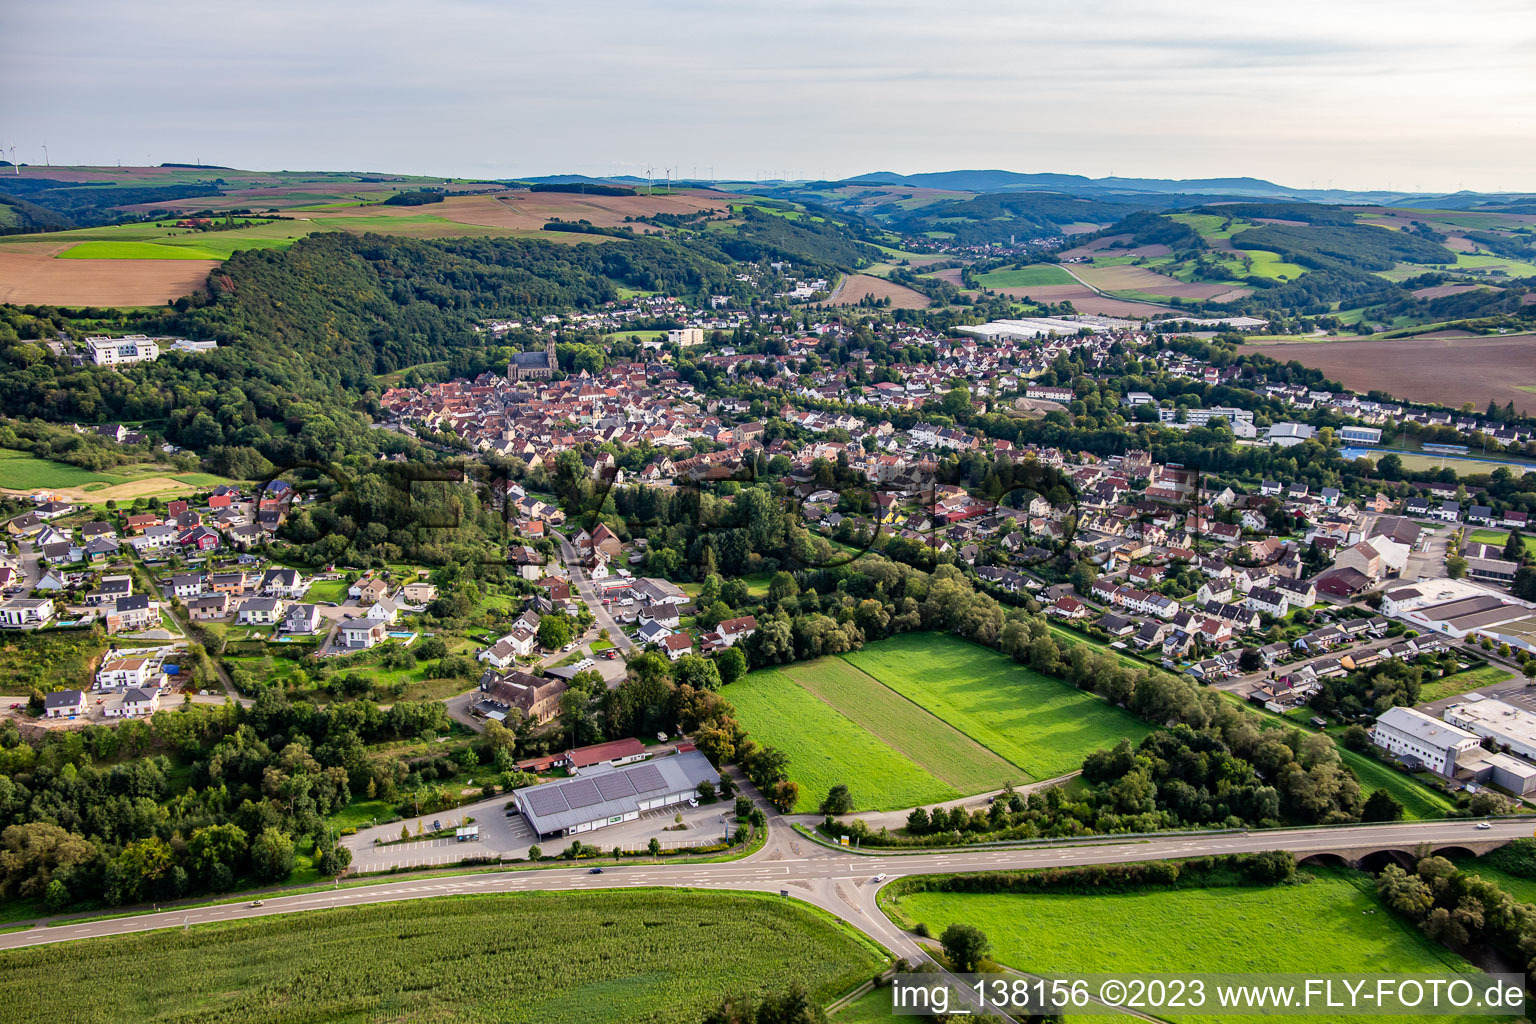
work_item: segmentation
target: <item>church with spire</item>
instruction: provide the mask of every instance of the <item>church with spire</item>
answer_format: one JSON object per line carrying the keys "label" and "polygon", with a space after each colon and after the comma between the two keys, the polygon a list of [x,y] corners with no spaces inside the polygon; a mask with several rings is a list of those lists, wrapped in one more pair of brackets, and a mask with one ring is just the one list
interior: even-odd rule
{"label": "church with spire", "polygon": [[551,378],[558,366],[554,338],[550,337],[544,351],[522,352],[514,354],[507,370],[507,379],[512,382]]}

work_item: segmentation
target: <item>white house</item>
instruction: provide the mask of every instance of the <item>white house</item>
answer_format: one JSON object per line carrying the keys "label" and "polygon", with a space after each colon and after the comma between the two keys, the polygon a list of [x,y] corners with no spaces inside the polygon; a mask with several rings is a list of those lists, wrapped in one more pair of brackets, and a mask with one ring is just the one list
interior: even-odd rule
{"label": "white house", "polygon": [[349,648],[360,649],[370,648],[384,641],[387,623],[380,619],[364,618],[345,623],[340,627],[342,645]]}
{"label": "white house", "polygon": [[55,615],[54,601],[50,598],[15,598],[0,605],[0,628],[31,628],[43,625]]}
{"label": "white house", "polygon": [[44,702],[44,715],[49,718],[61,718],[84,714],[86,707],[86,700],[82,691],[72,689],[52,692],[45,695]]}
{"label": "white house", "polygon": [[245,625],[272,625],[282,620],[286,605],[283,599],[276,597],[252,597],[244,600],[240,605],[237,616],[237,623]]}

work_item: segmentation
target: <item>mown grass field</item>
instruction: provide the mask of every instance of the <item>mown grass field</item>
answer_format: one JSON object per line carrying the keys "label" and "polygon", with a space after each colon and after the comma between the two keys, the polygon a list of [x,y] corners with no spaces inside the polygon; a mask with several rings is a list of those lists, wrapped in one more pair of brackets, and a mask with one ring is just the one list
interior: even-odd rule
{"label": "mown grass field", "polygon": [[[1212,972],[1299,973],[1318,975],[1351,973],[1439,975],[1476,972],[1473,966],[1391,915],[1370,890],[1368,877],[1359,873],[1302,869],[1303,885],[1195,888],[1098,895],[914,893],[900,899],[900,910],[926,924],[934,935],[955,921],[977,925],[992,939],[996,961],[1021,970],[1051,974]],[[1386,1018],[1322,1013],[1285,1019],[1300,1022],[1374,1021]],[[1178,1014],[1166,1018],[1178,1022],[1217,1021],[1218,1015]],[[1434,1020],[1487,1020],[1437,1016]]]}
{"label": "mown grass field", "polygon": [[856,666],[1037,779],[1049,779],[1078,769],[1085,755],[1129,737],[1133,745],[1150,732],[1150,727],[1122,710],[1060,681],[1019,666],[1003,655],[945,634],[906,634],[843,656]]}
{"label": "mown grass field", "polygon": [[789,666],[781,670],[798,684],[962,794],[976,793],[1031,781],[1022,768],[1001,757],[852,664],[840,658],[830,658]]}
{"label": "mown grass field", "polygon": [[1062,682],[1025,669],[1000,654],[944,634],[910,634],[885,640],[847,655],[754,672],[722,691],[756,741],[783,749],[789,758],[791,777],[802,786],[800,812],[813,813],[832,784],[848,784],[857,810],[901,809],[1058,776],[1078,769],[1085,755],[1125,737],[1137,743],[1151,728],[1128,714]]}
{"label": "mown grass field", "polygon": [[[1465,537],[1466,542],[1481,543],[1502,546],[1508,542],[1508,531],[1487,529],[1479,529],[1473,531]],[[1522,541],[1528,553],[1536,556],[1536,536],[1522,535]]]}
{"label": "mown grass field", "polygon": [[109,499],[128,500],[138,497],[187,495],[198,489],[236,482],[216,475],[198,472],[182,473],[169,466],[145,464],[129,464],[102,471],[94,471],[68,464],[40,458],[23,451],[0,449],[0,488],[17,491],[54,490],[74,501],[98,505]]}
{"label": "mown grass field", "polygon": [[39,458],[26,452],[0,448],[0,487],[19,489],[62,487],[79,487],[94,483],[119,484],[134,479],[133,474],[99,472],[72,465]]}
{"label": "mown grass field", "polygon": [[888,810],[942,802],[963,795],[805,689],[781,669],[759,670],[722,689],[722,694],[736,709],[739,719],[758,743],[779,748],[789,757],[790,777],[801,786],[801,795],[796,811],[813,814],[832,785],[848,784],[859,810]]}
{"label": "mown grass field", "polygon": [[1489,664],[1461,672],[1426,683],[1421,688],[1419,698],[1421,702],[1428,702],[1466,693],[1472,690],[1505,682],[1513,678],[1513,674],[1507,670],[1496,665]]}
{"label": "mown grass field", "polygon": [[1013,270],[995,271],[979,276],[977,280],[981,286],[988,288],[1007,288],[1058,285],[1071,285],[1078,282],[1066,271],[1055,265],[1043,264]]}
{"label": "mown grass field", "polygon": [[638,891],[443,898],[377,905],[38,947],[0,953],[0,986],[14,1024],[59,1021],[58,1001],[36,995],[54,989],[60,974],[113,979],[110,998],[71,999],[68,1019],[76,1024],[161,1020],[217,1020],[231,1024],[307,1024],[311,1022],[398,1020],[554,1024],[592,1024],[620,1020],[637,1024],[697,1020],[725,994],[800,983],[825,1003],[874,973],[884,961],[881,952],[858,934],[803,904],[758,894]]}

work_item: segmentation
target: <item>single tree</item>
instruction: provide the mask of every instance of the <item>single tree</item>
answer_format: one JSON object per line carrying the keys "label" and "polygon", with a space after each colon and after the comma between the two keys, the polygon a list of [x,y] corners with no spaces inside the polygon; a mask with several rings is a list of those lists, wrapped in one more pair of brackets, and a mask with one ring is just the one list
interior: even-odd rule
{"label": "single tree", "polygon": [[976,971],[984,957],[991,951],[991,945],[985,934],[975,925],[957,923],[947,926],[940,937],[941,947],[952,968],[958,973],[972,973]]}
{"label": "single tree", "polygon": [[821,803],[820,808],[821,813],[828,815],[842,815],[850,813],[853,809],[853,802],[847,785],[839,783],[832,786]]}

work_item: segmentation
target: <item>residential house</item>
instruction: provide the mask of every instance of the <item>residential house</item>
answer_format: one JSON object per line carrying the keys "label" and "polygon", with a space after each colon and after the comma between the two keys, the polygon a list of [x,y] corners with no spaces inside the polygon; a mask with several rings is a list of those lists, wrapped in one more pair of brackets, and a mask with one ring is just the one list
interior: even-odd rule
{"label": "residential house", "polygon": [[272,625],[281,621],[286,605],[284,599],[277,597],[251,597],[245,599],[239,607],[237,615],[237,624],[246,625]]}
{"label": "residential house", "polygon": [[86,698],[81,690],[67,689],[46,694],[44,698],[44,716],[50,718],[76,717],[84,714],[86,709]]}
{"label": "residential house", "polygon": [[388,624],[382,619],[364,618],[345,622],[340,626],[341,646],[353,649],[363,649],[370,648],[384,641]]}
{"label": "residential house", "polygon": [[297,603],[289,606],[284,615],[281,628],[283,632],[297,634],[311,635],[317,633],[321,627],[322,617],[318,606],[314,604]]}

